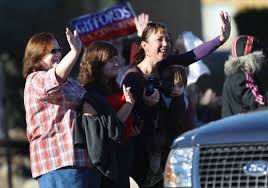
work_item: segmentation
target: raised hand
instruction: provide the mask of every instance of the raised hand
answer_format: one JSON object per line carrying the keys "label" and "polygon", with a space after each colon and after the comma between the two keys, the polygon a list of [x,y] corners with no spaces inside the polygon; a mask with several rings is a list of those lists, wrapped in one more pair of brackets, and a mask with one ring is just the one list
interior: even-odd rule
{"label": "raised hand", "polygon": [[220,11],[222,12],[220,12],[221,24],[220,40],[222,42],[224,42],[229,38],[231,30],[231,22],[230,17],[227,12]]}
{"label": "raised hand", "polygon": [[74,51],[80,52],[82,47],[82,43],[80,39],[76,30],[75,29],[73,34],[67,27],[66,29],[66,37],[68,42],[71,49],[72,50],[76,50]]}
{"label": "raised hand", "polygon": [[137,17],[134,18],[135,26],[136,24],[137,34],[140,38],[142,35],[143,30],[145,29],[149,21],[149,15],[144,13],[139,14]]}
{"label": "raised hand", "polygon": [[127,87],[127,89],[124,84],[123,86],[123,91],[125,99],[126,102],[131,104],[134,105],[135,104],[135,100],[132,95],[130,91],[131,87]]}

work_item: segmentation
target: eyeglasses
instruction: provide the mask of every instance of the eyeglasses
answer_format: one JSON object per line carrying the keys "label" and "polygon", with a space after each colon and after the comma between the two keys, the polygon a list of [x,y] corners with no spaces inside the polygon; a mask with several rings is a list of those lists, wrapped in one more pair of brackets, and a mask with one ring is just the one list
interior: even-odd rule
{"label": "eyeglasses", "polygon": [[58,49],[54,48],[56,49],[51,49],[50,52],[51,54],[55,54],[58,53],[56,52],[61,53],[62,49],[60,48]]}

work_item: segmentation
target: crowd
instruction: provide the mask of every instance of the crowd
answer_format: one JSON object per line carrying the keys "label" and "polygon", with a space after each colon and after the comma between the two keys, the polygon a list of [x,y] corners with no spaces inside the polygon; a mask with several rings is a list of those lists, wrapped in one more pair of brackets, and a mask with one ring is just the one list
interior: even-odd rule
{"label": "crowd", "polygon": [[[183,53],[174,47],[169,33],[164,23],[150,22],[148,14],[141,14],[134,19],[138,38],[131,47],[130,62],[124,73],[119,75],[119,71],[121,63],[120,52],[111,42],[103,41],[94,42],[84,49],[80,64],[79,72],[76,80],[69,76],[82,50],[82,44],[76,31],[72,33],[67,27],[66,36],[70,50],[62,59],[61,54],[61,48],[56,38],[50,33],[40,33],[35,35],[28,41],[23,62],[23,75],[26,80],[24,94],[24,102],[26,111],[27,135],[30,145],[30,155],[32,176],[38,181],[40,188],[63,188],[69,187],[80,188],[102,188],[107,187],[126,188],[130,187],[129,177],[133,178],[140,187],[152,187],[162,179],[165,161],[172,141],[181,134],[198,126],[196,115],[197,91],[195,85],[187,86],[187,66],[207,56],[223,44],[229,38],[231,29],[229,14],[221,11],[220,15],[221,21],[219,35],[189,51]],[[266,95],[255,78],[256,72],[261,69],[265,58],[262,51],[263,47],[258,43],[256,38],[251,36],[242,36],[235,40],[232,49],[232,56],[226,63],[225,67],[226,79],[224,84],[222,113],[223,117],[256,109],[265,106],[267,102]],[[213,92],[209,89],[205,95],[213,96]]]}

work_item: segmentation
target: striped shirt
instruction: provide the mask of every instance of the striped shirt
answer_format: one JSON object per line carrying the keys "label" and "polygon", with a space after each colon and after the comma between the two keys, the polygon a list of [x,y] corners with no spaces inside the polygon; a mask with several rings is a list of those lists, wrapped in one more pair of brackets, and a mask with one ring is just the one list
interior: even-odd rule
{"label": "striped shirt", "polygon": [[40,71],[32,73],[27,77],[24,92],[24,103],[26,112],[27,132],[27,136],[30,143],[30,156],[32,176],[34,178],[59,168],[67,166],[92,166],[87,152],[87,150],[74,148],[73,138],[74,122],[74,118],[75,110],[82,101],[85,91],[75,80],[69,79],[63,83],[57,81],[55,74],[55,70],[54,68],[47,71]]}

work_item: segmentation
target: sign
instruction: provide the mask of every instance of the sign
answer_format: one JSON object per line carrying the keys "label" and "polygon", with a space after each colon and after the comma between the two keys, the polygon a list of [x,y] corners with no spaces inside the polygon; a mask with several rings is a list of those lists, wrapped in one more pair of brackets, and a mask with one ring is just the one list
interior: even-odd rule
{"label": "sign", "polygon": [[135,14],[129,2],[125,2],[123,3],[117,4],[109,8],[97,13],[84,15],[73,19],[69,24],[75,29],[76,29],[79,35],[82,42],[87,46],[93,41],[98,40],[109,40],[114,38],[123,36],[128,35],[136,31],[135,23],[133,19]]}

